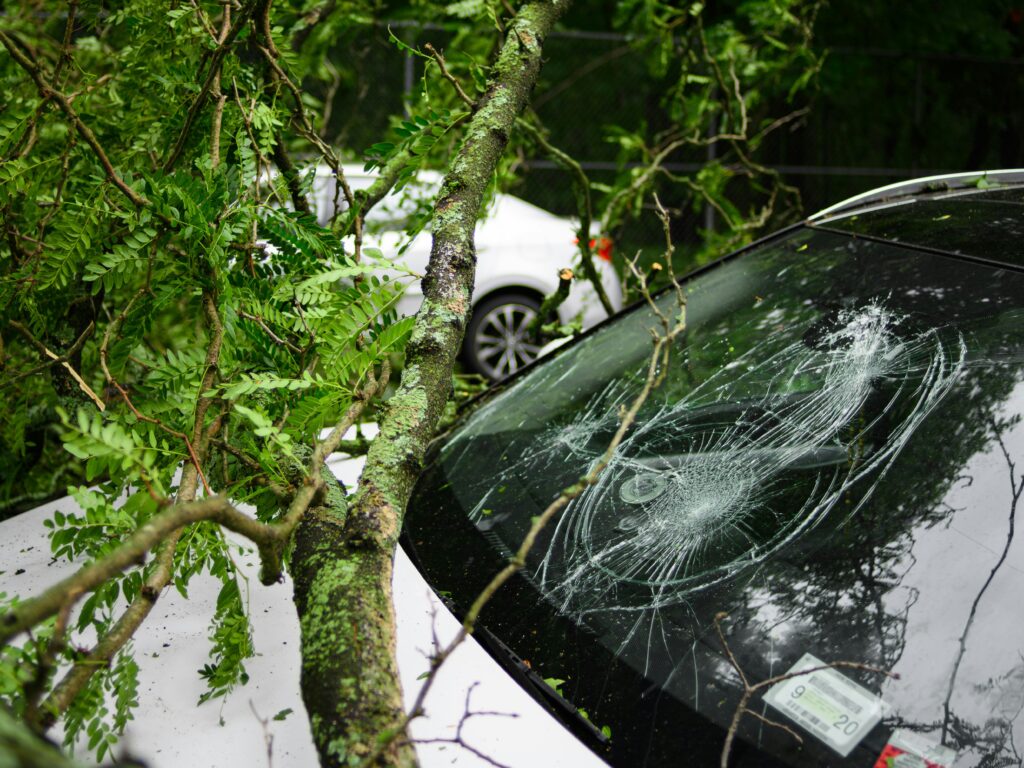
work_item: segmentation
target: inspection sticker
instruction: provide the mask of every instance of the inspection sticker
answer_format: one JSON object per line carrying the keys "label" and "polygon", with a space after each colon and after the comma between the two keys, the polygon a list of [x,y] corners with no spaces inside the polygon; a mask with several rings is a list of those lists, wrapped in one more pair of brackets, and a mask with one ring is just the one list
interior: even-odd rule
{"label": "inspection sticker", "polygon": [[[767,703],[797,723],[845,758],[852,750],[882,718],[884,705],[880,697],[854,682],[835,669],[827,668],[825,663],[809,654],[805,654],[787,673],[793,676],[771,687],[764,698]],[[814,669],[806,674],[796,674]]]}

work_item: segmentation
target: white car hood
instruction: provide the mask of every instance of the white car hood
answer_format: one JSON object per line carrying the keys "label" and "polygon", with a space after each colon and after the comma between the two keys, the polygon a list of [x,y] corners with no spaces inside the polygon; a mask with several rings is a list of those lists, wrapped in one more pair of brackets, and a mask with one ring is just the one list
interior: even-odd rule
{"label": "white car hood", "polygon": [[[258,583],[258,558],[252,552],[235,558],[248,582],[248,599],[257,655],[245,664],[251,680],[225,699],[196,705],[205,688],[197,672],[207,661],[209,622],[214,612],[220,583],[208,576],[195,577],[189,586],[190,600],[185,600],[172,588],[166,589],[133,641],[139,668],[139,707],[115,753],[141,757],[152,768],[178,768],[182,766],[315,766],[317,759],[299,689],[300,650],[299,629],[289,582],[265,588]],[[476,641],[470,637],[446,663],[426,701],[426,716],[415,721],[410,729],[415,740],[453,738],[472,686],[472,708],[510,714],[472,717],[463,727],[463,738],[481,752],[513,768],[533,768],[544,765],[589,768],[605,765],[509,677]],[[397,550],[393,583],[398,627],[398,656],[406,706],[410,705],[423,682],[434,633],[444,643],[457,632],[459,623],[437,598],[401,549]],[[66,497],[0,523],[0,539],[6,543],[0,591],[28,596],[54,583],[73,569],[67,562],[52,560],[43,522],[56,511],[76,512],[75,501]],[[423,768],[474,768],[490,764],[455,744],[418,744],[417,751]],[[335,473],[351,488],[361,468],[361,460],[338,459],[328,462]],[[273,718],[290,710],[280,721]]]}

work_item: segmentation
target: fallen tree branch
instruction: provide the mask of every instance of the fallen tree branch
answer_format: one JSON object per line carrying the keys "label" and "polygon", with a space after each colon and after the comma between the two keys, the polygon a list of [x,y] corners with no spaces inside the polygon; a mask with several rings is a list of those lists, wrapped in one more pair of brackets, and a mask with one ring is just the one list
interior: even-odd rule
{"label": "fallen tree branch", "polygon": [[579,222],[577,230],[577,243],[582,270],[598,297],[604,310],[609,316],[615,312],[595,266],[590,233],[593,214],[590,190],[591,184],[582,167],[575,159],[550,143],[541,130],[525,119],[521,118],[517,120],[517,126],[525,130],[543,151],[561,168],[569,174],[572,181]]}
{"label": "fallen tree branch", "polygon": [[424,299],[406,349],[406,362],[398,389],[389,402],[379,433],[371,446],[356,494],[347,509],[326,507],[305,516],[298,530],[292,562],[303,647],[302,691],[322,766],[333,767],[380,752],[374,761],[397,767],[416,764],[409,742],[393,738],[380,750],[377,735],[403,728],[404,718],[394,653],[394,619],[390,590],[393,555],[408,498],[449,394],[454,361],[464,333],[475,274],[474,231],[488,184],[505,148],[517,117],[525,106],[540,69],[543,40],[569,5],[568,0],[533,0],[522,4],[493,66],[491,79],[479,100],[434,206],[432,252],[423,286]]}
{"label": "fallen tree branch", "polygon": [[54,615],[64,607],[70,594],[75,600],[100,586],[110,578],[130,567],[141,564],[152,547],[175,532],[197,522],[212,521],[248,539],[256,545],[261,559],[260,580],[266,584],[278,582],[281,575],[283,550],[306,511],[326,487],[320,472],[326,459],[342,440],[344,434],[356,421],[372,397],[387,386],[388,372],[386,366],[380,377],[372,381],[360,394],[326,438],[315,446],[304,483],[297,489],[283,517],[275,523],[265,524],[239,510],[221,495],[193,501],[199,475],[197,468],[188,463],[179,490],[179,499],[190,499],[175,504],[157,514],[127,538],[123,544],[101,559],[88,564],[35,597],[21,602],[0,617],[0,645]]}

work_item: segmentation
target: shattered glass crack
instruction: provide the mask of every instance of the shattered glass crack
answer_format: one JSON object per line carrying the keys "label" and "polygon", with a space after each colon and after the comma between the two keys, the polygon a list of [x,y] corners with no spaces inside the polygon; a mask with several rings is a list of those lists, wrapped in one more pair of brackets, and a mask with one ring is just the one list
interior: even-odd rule
{"label": "shattered glass crack", "polygon": [[[933,329],[915,333],[902,318],[878,302],[838,312],[813,345],[799,339],[769,353],[756,346],[675,401],[664,401],[629,434],[598,481],[567,508],[534,575],[542,590],[565,614],[581,616],[593,612],[648,611],[687,601],[687,597],[763,560],[818,523],[862,479],[876,485],[913,430],[950,388],[965,362],[964,339],[944,342]],[[569,423],[541,430],[516,462],[502,470],[502,477],[512,481],[517,474],[535,474],[548,461],[565,462],[567,455],[588,463],[596,460],[604,446],[596,436],[613,430],[619,406],[630,398],[634,384],[622,377],[591,398]],[[796,507],[772,506],[787,472],[812,469],[817,473],[802,504]],[[882,441],[871,429],[899,403],[904,404]],[[470,516],[481,521],[491,494],[484,495]],[[859,491],[850,516],[872,495],[870,486]]]}

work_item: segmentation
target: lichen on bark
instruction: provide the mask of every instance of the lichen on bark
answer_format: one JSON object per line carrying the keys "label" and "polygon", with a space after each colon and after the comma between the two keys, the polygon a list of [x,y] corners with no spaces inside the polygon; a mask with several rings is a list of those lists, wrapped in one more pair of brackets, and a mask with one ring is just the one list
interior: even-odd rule
{"label": "lichen on bark", "polygon": [[[292,559],[296,602],[302,628],[303,655],[302,688],[321,762],[325,767],[359,763],[374,741],[402,726],[403,716],[394,647],[394,625],[390,585],[393,555],[406,507],[426,449],[450,394],[453,366],[466,326],[475,274],[476,258],[473,235],[488,183],[504,150],[516,119],[525,107],[540,71],[543,40],[569,5],[569,0],[535,0],[523,4],[510,24],[486,89],[477,104],[461,145],[445,178],[434,209],[432,252],[423,285],[424,298],[407,348],[402,380],[381,421],[380,432],[369,451],[359,487],[344,510],[338,502],[308,513],[298,531]],[[377,763],[398,766],[415,765],[415,754],[406,739],[391,739]]]}
{"label": "lichen on bark", "polygon": [[[394,623],[391,602],[391,554],[374,548],[351,546],[344,533],[344,509],[331,505],[310,510],[296,536],[292,570],[295,583],[295,600],[300,619],[302,650],[301,686],[315,740],[323,766],[344,766],[358,764],[376,748],[378,733],[392,726],[402,710],[400,690],[396,685],[397,667],[394,661]],[[388,765],[409,766],[415,762],[408,748],[396,743],[382,756]]]}

